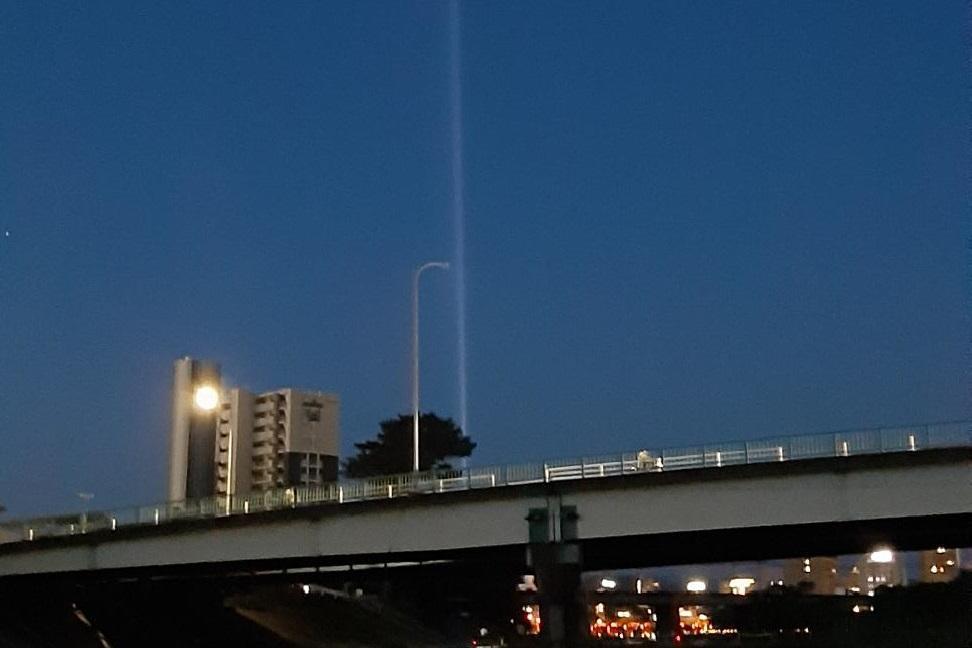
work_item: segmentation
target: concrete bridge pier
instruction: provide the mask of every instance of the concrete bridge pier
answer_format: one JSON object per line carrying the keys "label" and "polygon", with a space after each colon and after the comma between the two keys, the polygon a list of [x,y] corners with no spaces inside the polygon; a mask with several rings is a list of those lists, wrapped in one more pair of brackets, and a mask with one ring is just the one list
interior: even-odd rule
{"label": "concrete bridge pier", "polygon": [[529,526],[528,564],[533,568],[536,578],[539,596],[543,645],[553,648],[574,648],[582,645],[586,620],[581,593],[581,553],[577,538],[577,522],[579,517],[574,506],[563,506],[559,499],[542,508],[531,509],[527,518]]}

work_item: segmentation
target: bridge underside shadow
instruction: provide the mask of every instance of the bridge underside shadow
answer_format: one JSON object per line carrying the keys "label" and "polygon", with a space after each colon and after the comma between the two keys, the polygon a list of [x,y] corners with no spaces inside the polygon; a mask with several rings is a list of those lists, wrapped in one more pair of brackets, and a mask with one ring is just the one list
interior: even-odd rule
{"label": "bridge underside shadow", "polygon": [[586,540],[581,543],[584,569],[609,569],[776,559],[810,556],[829,556],[870,552],[875,546],[889,546],[901,551],[928,549],[940,546],[957,547],[972,547],[972,513],[874,520],[711,530],[638,536],[626,536]]}
{"label": "bridge underside shadow", "polygon": [[[673,533],[589,538],[576,541],[584,570],[624,569],[685,564],[769,560],[795,557],[865,553],[877,546],[888,546],[900,551],[931,549],[939,546],[972,547],[972,513],[871,520],[690,531]],[[510,578],[530,572],[528,544],[389,554],[369,554],[150,566],[123,569],[7,576],[0,579],[6,587],[31,584],[41,586],[95,582],[105,583],[134,580],[222,578],[239,580],[253,579],[301,582],[312,575],[333,584],[346,580],[395,577],[420,578],[430,577],[446,568],[484,576],[499,575]]]}

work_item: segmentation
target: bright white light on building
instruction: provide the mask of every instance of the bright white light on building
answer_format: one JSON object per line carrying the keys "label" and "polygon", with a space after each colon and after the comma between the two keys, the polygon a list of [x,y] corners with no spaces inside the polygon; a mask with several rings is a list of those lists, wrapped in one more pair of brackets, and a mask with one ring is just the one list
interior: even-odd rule
{"label": "bright white light on building", "polygon": [[729,586],[733,595],[746,595],[749,589],[751,589],[755,583],[755,579],[748,577],[737,577],[729,580]]}
{"label": "bright white light on building", "polygon": [[608,578],[602,578],[601,583],[600,581],[600,586],[605,589],[614,589],[617,587],[617,583],[615,580]]}
{"label": "bright white light on building", "polygon": [[219,402],[219,393],[212,385],[202,385],[195,390],[194,397],[194,402],[197,408],[204,411],[211,411],[215,409]]}
{"label": "bright white light on building", "polygon": [[884,548],[883,549],[879,549],[872,552],[869,557],[869,561],[873,563],[890,563],[894,561],[894,554],[892,550]]}
{"label": "bright white light on building", "polygon": [[946,548],[941,546],[936,548],[936,553],[940,554],[944,554],[946,552]]}
{"label": "bright white light on building", "polygon": [[618,610],[617,613],[617,617],[620,618],[630,618],[631,616],[631,612],[627,610]]}
{"label": "bright white light on building", "polygon": [[302,587],[303,594],[308,595],[310,592],[310,586],[305,584]]}
{"label": "bright white light on building", "polygon": [[698,593],[705,592],[707,588],[706,581],[696,579],[688,581],[686,585],[686,590],[689,592]]}

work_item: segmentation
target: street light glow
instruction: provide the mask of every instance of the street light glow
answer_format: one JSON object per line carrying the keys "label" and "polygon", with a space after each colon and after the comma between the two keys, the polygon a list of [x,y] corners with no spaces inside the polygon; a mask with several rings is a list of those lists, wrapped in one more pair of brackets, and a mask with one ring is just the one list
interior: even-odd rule
{"label": "street light glow", "polygon": [[690,580],[686,585],[687,591],[695,593],[700,593],[706,591],[707,586],[705,581],[695,579],[697,580]]}
{"label": "street light glow", "polygon": [[891,563],[894,559],[894,555],[892,549],[883,548],[873,551],[869,557],[871,563]]}
{"label": "street light glow", "polygon": [[733,595],[746,595],[749,589],[753,587],[755,583],[755,579],[750,577],[735,577],[730,579],[728,584]]}
{"label": "street light glow", "polygon": [[194,402],[197,408],[204,411],[213,411],[218,406],[219,400],[219,394],[215,387],[208,385],[201,385],[195,390],[194,397]]}

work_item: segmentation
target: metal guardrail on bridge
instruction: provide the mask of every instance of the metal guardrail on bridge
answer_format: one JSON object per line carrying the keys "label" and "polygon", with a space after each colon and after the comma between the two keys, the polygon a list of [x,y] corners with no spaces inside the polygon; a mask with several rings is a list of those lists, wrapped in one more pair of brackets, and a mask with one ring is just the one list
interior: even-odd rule
{"label": "metal guardrail on bridge", "polygon": [[918,451],[927,449],[972,446],[972,420],[911,426],[867,429],[833,433],[783,437],[657,450],[645,449],[608,455],[522,464],[412,473],[336,482],[317,486],[296,487],[232,497],[222,496],[121,509],[13,521],[0,525],[0,543],[32,541],[38,538],[113,531],[120,528],[142,525],[161,525],[171,521],[210,518],[330,503],[339,504],[360,501],[568,480],[589,479],[639,473],[722,467],[745,464]]}

